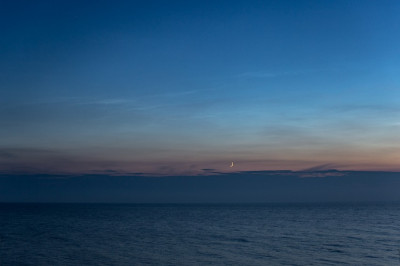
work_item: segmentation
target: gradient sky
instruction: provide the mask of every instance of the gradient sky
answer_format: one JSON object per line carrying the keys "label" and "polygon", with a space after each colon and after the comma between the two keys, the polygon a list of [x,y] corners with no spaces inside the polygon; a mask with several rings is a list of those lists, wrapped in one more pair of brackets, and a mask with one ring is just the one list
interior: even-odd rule
{"label": "gradient sky", "polygon": [[[400,170],[400,1],[393,1],[47,1],[0,1],[1,34],[0,43],[0,172],[81,173],[102,172],[172,174],[199,174],[204,169],[215,169],[222,172],[236,171],[285,169],[298,170],[320,165],[320,168],[348,170]],[[235,160],[235,168],[228,167]]]}

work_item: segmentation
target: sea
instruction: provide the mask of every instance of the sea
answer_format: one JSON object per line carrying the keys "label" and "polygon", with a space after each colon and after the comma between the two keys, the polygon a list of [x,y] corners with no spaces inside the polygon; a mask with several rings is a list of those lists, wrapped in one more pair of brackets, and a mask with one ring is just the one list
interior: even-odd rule
{"label": "sea", "polygon": [[400,203],[356,203],[224,204],[88,204],[0,203],[0,265],[256,265],[400,265]]}

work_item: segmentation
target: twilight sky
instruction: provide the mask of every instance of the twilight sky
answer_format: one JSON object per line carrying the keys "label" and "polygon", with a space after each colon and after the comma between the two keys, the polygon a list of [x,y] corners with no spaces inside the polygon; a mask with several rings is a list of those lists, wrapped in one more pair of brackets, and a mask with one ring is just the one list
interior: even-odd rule
{"label": "twilight sky", "polygon": [[[294,170],[308,169],[373,170],[399,171],[400,163],[400,1],[127,1],[17,1],[0,1],[1,36],[0,41],[0,172],[63,173],[138,173],[170,175],[207,173],[207,168],[222,172],[289,169]],[[231,161],[235,161],[235,167],[230,168]]]}

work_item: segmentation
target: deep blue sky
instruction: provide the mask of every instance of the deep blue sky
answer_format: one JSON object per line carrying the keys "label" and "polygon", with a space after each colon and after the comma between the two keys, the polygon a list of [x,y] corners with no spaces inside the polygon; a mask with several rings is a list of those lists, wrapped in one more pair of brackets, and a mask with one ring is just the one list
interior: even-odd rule
{"label": "deep blue sky", "polygon": [[[0,1],[1,34],[0,43],[0,170],[37,173],[68,172],[86,173],[96,171],[142,172],[160,174],[198,174],[204,167],[224,171],[282,169],[298,170],[318,165],[341,169],[400,170],[400,130],[400,1]],[[235,161],[235,169],[229,168],[230,161]]]}

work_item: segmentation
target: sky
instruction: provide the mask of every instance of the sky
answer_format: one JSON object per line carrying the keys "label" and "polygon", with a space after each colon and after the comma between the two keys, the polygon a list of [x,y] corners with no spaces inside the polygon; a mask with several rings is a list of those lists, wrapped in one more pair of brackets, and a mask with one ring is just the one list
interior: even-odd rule
{"label": "sky", "polygon": [[376,171],[400,171],[400,1],[123,1],[16,1],[0,1],[1,36],[0,41],[0,173],[86,174],[103,173],[162,175],[206,175],[213,171],[225,173],[243,171],[325,169]]}

